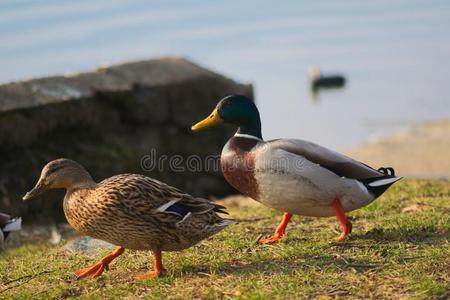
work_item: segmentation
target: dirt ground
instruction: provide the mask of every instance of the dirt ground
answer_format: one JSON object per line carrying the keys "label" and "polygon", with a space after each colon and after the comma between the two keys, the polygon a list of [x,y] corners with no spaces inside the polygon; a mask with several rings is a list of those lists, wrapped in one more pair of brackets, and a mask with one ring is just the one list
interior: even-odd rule
{"label": "dirt ground", "polygon": [[390,166],[395,168],[397,175],[412,178],[437,179],[450,179],[450,119],[447,119],[416,126],[406,131],[401,132],[358,146],[345,150],[344,153],[356,159],[374,167]]}

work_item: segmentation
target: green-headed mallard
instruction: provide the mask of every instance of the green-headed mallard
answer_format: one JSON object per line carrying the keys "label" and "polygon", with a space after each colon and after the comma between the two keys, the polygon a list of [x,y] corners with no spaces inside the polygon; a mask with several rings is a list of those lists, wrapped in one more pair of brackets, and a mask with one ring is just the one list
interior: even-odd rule
{"label": "green-headed mallard", "polygon": [[6,214],[2,213],[0,213],[0,248],[2,248],[5,240],[11,232],[20,230],[21,229],[21,225],[22,219],[20,218],[13,218],[10,216]]}
{"label": "green-headed mallard", "polygon": [[123,253],[125,248],[140,250],[152,250],[155,257],[155,271],[137,275],[134,278],[143,279],[158,276],[165,271],[162,265],[161,251],[179,251],[194,245],[206,238],[218,232],[235,221],[221,218],[217,213],[224,213],[224,207],[202,198],[197,198],[159,181],[142,175],[134,174],[123,174],[111,177],[99,183],[95,182],[87,171],[77,162],[67,159],[59,159],[50,162],[43,168],[41,175],[35,187],[22,198],[28,200],[37,196],[50,189],[66,189],[66,194],[64,200],[64,212],[68,221],[79,233],[103,240],[118,246],[116,250],[93,266],[77,271],[77,276],[81,278],[90,276],[95,277],[101,275],[110,262],[115,258]]}
{"label": "green-headed mallard", "polygon": [[229,183],[242,193],[270,207],[285,212],[283,219],[273,236],[259,241],[263,243],[277,241],[285,234],[286,227],[293,214],[308,216],[325,217],[336,215],[341,223],[343,230],[338,240],[343,240],[351,231],[352,226],[343,213],[357,209],[370,203],[383,193],[386,189],[400,178],[395,176],[393,168],[381,168],[377,170],[343,155],[308,141],[291,139],[279,139],[268,141],[262,140],[260,115],[256,106],[251,100],[243,96],[235,95],[222,99],[213,111],[207,118],[193,126],[192,130],[197,130],[224,122],[233,124],[239,127],[236,133],[227,143],[224,147],[221,155],[221,168],[224,176]]}

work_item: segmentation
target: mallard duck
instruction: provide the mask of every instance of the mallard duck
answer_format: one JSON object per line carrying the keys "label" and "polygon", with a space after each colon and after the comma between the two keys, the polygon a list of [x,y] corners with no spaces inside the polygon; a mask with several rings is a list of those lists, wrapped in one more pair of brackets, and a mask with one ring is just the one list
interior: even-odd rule
{"label": "mallard duck", "polygon": [[134,276],[134,278],[143,279],[159,276],[164,272],[161,251],[179,251],[192,246],[223,229],[236,220],[222,218],[216,213],[226,213],[223,206],[218,205],[208,200],[194,197],[162,182],[142,175],[134,174],[121,174],[96,183],[85,169],[75,161],[67,159],[58,159],[48,163],[42,170],[41,175],[35,187],[23,197],[23,200],[29,200],[51,189],[66,189],[66,193],[63,206],[65,215],[70,225],[81,234],[105,241],[118,246],[113,252],[92,266],[80,270],[75,273],[79,278],[100,276],[112,261],[123,253],[125,248],[139,250],[151,250],[154,254],[154,271]]}
{"label": "mallard duck", "polygon": [[317,66],[312,66],[310,69],[310,74],[311,88],[314,92],[321,88],[337,88],[342,87],[345,85],[346,81],[345,77],[343,75],[335,74],[329,74],[325,75],[321,72]]}
{"label": "mallard duck", "polygon": [[21,225],[22,219],[20,218],[13,218],[10,216],[6,214],[2,213],[0,213],[0,248],[4,248],[3,247],[4,242],[10,233],[10,232],[17,231],[21,229]]}
{"label": "mallard duck", "polygon": [[221,167],[223,175],[230,184],[242,193],[272,208],[285,212],[282,221],[272,236],[258,241],[264,243],[277,241],[285,235],[286,227],[293,214],[318,217],[327,217],[336,215],[342,226],[342,233],[337,240],[343,240],[351,232],[352,224],[346,217],[345,213],[362,207],[372,202],[401,177],[396,177],[392,168],[383,168],[376,170],[358,161],[308,141],[293,139],[280,139],[264,141],[262,137],[260,116],[255,103],[245,96],[233,95],[222,99],[209,116],[192,127],[194,131],[221,123],[230,123],[238,126],[237,132],[224,146],[221,156]]}

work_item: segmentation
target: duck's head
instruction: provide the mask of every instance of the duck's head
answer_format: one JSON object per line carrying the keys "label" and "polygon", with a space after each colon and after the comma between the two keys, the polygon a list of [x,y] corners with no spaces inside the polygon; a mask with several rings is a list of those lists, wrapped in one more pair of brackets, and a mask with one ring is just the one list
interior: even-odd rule
{"label": "duck's head", "polygon": [[320,69],[315,65],[311,65],[309,68],[309,71],[310,79],[314,81],[320,79],[321,75]]}
{"label": "duck's head", "polygon": [[41,172],[40,178],[34,188],[26,194],[23,198],[24,201],[34,198],[51,189],[61,189],[59,188],[69,189],[93,186],[96,185],[89,173],[78,163],[72,160],[71,159],[60,159],[54,160],[45,165]]}
{"label": "duck's head", "polygon": [[222,123],[229,123],[239,126],[238,133],[251,135],[262,139],[261,132],[261,124],[259,112],[253,101],[246,97],[241,95],[232,95],[226,97],[219,101],[215,108],[208,117],[194,125],[191,129],[195,131]]}

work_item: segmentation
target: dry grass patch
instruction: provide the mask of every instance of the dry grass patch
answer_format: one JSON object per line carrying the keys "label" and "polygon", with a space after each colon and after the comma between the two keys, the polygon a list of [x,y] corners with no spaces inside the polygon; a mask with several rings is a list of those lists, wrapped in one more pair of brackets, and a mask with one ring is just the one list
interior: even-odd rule
{"label": "dry grass patch", "polygon": [[[192,248],[180,253],[164,253],[164,261],[169,272],[167,276],[143,282],[132,280],[132,275],[146,270],[151,264],[151,254],[147,252],[126,251],[124,255],[114,262],[104,276],[94,280],[76,280],[73,271],[96,261],[105,251],[92,255],[67,253],[58,246],[52,246],[45,242],[33,242],[10,248],[0,255],[0,298],[25,299],[67,298],[102,299],[120,298],[187,299],[256,299],[343,298],[424,299],[445,297],[450,290],[450,183],[446,181],[422,181],[404,180],[395,186],[384,196],[372,204],[351,214],[354,220],[354,232],[345,243],[332,243],[340,226],[335,218],[317,218],[295,217],[288,227],[287,237],[281,242],[273,245],[260,245],[255,242],[261,234],[271,234],[282,214],[258,205],[243,205],[228,203],[231,216],[245,221]],[[405,209],[417,206],[422,209]]]}

